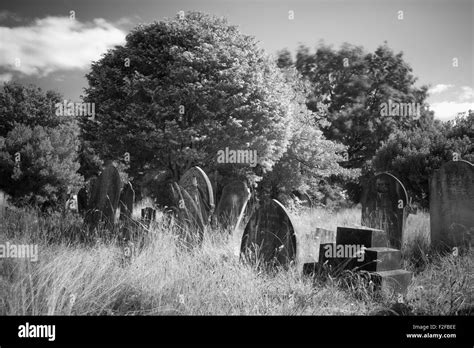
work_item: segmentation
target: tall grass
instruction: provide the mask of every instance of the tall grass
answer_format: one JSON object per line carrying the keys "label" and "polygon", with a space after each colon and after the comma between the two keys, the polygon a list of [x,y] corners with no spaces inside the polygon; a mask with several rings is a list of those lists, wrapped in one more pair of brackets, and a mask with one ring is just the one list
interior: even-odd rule
{"label": "tall grass", "polygon": [[[190,249],[183,247],[178,235],[171,231],[175,228],[156,222],[148,230],[140,226],[134,227],[133,251],[129,257],[120,239],[85,241],[80,236],[86,233],[79,217],[55,215],[44,218],[32,210],[11,213],[0,219],[0,243],[39,244],[39,259],[36,263],[25,259],[0,259],[0,315],[239,315],[362,315],[374,313],[381,308],[389,308],[396,300],[392,297],[381,297],[370,291],[370,287],[356,274],[343,277],[314,278],[302,275],[293,267],[265,274],[255,266],[239,261],[241,229],[230,235],[218,230],[208,230],[202,246]],[[473,253],[456,258],[452,256],[439,257],[418,271],[405,299],[414,314],[466,314],[472,306],[472,273]],[[295,219],[300,229],[310,229],[317,226],[332,229],[339,225],[359,224],[361,211],[354,209],[332,212],[317,209],[302,214]],[[406,253],[405,266],[414,268],[410,254]],[[414,226],[427,226],[417,221]],[[419,218],[426,220],[426,215]]]}

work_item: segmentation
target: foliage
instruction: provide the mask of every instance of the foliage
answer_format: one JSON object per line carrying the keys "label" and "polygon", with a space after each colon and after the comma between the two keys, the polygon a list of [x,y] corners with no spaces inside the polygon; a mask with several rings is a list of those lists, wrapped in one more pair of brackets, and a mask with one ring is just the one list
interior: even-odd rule
{"label": "foliage", "polygon": [[0,125],[1,132],[0,137],[0,188],[11,196],[13,202],[18,205],[38,205],[44,207],[56,207],[64,202],[66,195],[71,192],[76,191],[82,180],[81,176],[76,173],[79,168],[76,151],[79,145],[78,137],[79,129],[75,122],[55,115],[52,103],[59,102],[60,96],[53,92],[44,92],[34,87],[25,87],[14,84],[5,84],[3,89],[0,93],[0,109],[2,113]]}
{"label": "foliage", "polygon": [[216,161],[218,151],[226,148],[244,150],[257,150],[260,165],[254,168],[243,165],[232,165],[241,171],[260,174],[271,169],[283,154],[289,142],[291,91],[276,65],[258,47],[254,38],[240,34],[237,28],[229,25],[223,20],[196,12],[190,12],[182,19],[178,18],[135,28],[127,37],[125,46],[112,49],[101,59],[93,64],[91,71],[87,76],[89,84],[85,94],[85,101],[96,103],[96,118],[82,120],[82,137],[103,158],[123,159],[125,152],[130,153],[129,174],[135,178],[150,170],[168,170],[176,181],[191,166],[198,164],[209,172],[220,166]]}
{"label": "foliage", "polygon": [[465,125],[472,124],[473,114],[463,119],[459,119],[454,127],[452,122],[443,123],[437,122],[424,129],[418,129],[403,131],[398,131],[385,142],[377,152],[371,162],[372,170],[377,171],[388,171],[395,175],[403,182],[414,201],[427,209],[429,202],[429,179],[433,172],[446,162],[453,159],[453,154],[457,153],[462,160],[474,161],[474,147],[472,141],[472,129]]}
{"label": "foliage", "polygon": [[317,113],[310,111],[305,104],[308,86],[294,68],[283,69],[289,85],[294,89],[294,99],[292,111],[292,126],[290,143],[286,152],[271,172],[264,177],[263,186],[268,186],[272,196],[277,197],[280,192],[290,193],[295,190],[303,192],[309,191],[313,197],[323,201],[327,196],[326,181],[332,181],[333,177],[348,178],[355,178],[359,171],[342,167],[339,163],[344,161],[344,154],[346,150],[346,146],[326,139],[320,130],[317,120],[322,118],[325,110],[322,105]]}
{"label": "foliage", "polygon": [[[294,66],[311,85],[311,91],[306,100],[307,107],[316,113],[316,120],[320,126],[326,139],[347,145],[347,161],[340,164],[347,168],[363,168],[383,142],[398,130],[410,130],[432,121],[433,115],[426,107],[427,87],[415,88],[416,79],[412,74],[412,69],[404,60],[402,53],[395,54],[386,43],[376,49],[374,53],[366,52],[362,47],[345,44],[338,51],[321,43],[313,54],[307,46],[300,46],[296,53],[296,58],[294,63],[286,50],[280,52],[277,62],[281,67]],[[419,103],[421,113],[407,116],[381,116],[381,110],[388,101],[399,103]],[[358,181],[353,179],[343,181],[352,199],[357,201],[360,188]],[[322,107],[327,108],[327,113],[318,113]]]}

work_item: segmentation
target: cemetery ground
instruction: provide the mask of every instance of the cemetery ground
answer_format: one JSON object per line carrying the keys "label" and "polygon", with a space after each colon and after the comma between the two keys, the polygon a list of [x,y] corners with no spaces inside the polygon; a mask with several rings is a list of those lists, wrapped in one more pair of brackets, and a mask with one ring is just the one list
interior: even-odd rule
{"label": "cemetery ground", "polygon": [[[343,272],[322,266],[314,276],[302,275],[294,266],[268,273],[239,260],[241,230],[233,235],[214,230],[207,234],[201,247],[186,250],[162,223],[155,223],[148,234],[142,234],[141,240],[135,240],[136,250],[130,259],[125,259],[123,248],[114,240],[99,240],[92,243],[74,242],[72,236],[81,232],[81,219],[75,215],[41,217],[34,211],[17,211],[0,220],[0,243],[38,244],[38,262],[9,258],[0,261],[0,315],[470,315],[474,314],[474,259],[472,250],[464,255],[438,254],[429,248],[427,239],[429,235],[429,213],[423,212],[408,217],[407,234],[414,237],[403,251],[403,268],[414,272],[413,280],[403,301],[392,294],[373,292],[373,284],[367,282],[362,273]],[[300,231],[317,227],[335,230],[337,226],[360,224],[360,209],[354,208],[337,211],[315,209],[302,213],[294,219]]]}

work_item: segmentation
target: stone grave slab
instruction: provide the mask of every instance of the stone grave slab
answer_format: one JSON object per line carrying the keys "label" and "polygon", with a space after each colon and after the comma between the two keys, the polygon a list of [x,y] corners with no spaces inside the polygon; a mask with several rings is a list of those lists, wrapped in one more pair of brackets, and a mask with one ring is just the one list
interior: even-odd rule
{"label": "stone grave slab", "polygon": [[376,247],[388,247],[389,245],[388,239],[386,234],[383,230],[360,226],[362,227],[337,227],[336,240],[336,244],[349,245],[362,245],[367,248]]}
{"label": "stone grave slab", "polygon": [[114,225],[115,221],[115,214],[118,207],[121,185],[121,181],[119,173],[115,166],[110,163],[104,169],[97,179],[93,183],[88,205],[91,208],[87,215],[87,221],[91,228],[95,228],[100,221],[104,221],[107,226],[110,227]]}
{"label": "stone grave slab", "polygon": [[406,294],[408,287],[412,280],[413,276],[412,272],[407,271],[402,269],[395,269],[397,270],[379,271],[370,274],[379,291],[385,291],[402,294]]}
{"label": "stone grave slab", "polygon": [[455,247],[463,249],[469,249],[472,243],[472,239],[474,234],[474,166],[472,163],[462,160],[452,161],[443,164],[439,170],[435,171],[430,180],[430,220],[431,242],[436,248],[442,248],[451,249]]}
{"label": "stone grave slab", "polygon": [[241,181],[233,181],[224,187],[224,188],[215,213],[220,226],[225,229],[236,227],[240,221],[247,204],[250,197],[250,190],[245,182]]}
{"label": "stone grave slab", "polygon": [[120,219],[123,220],[130,220],[132,216],[134,203],[135,201],[135,192],[131,183],[132,182],[127,182],[122,189],[120,196]]}
{"label": "stone grave slab", "polygon": [[387,233],[390,245],[392,247],[400,249],[402,241],[408,213],[408,197],[404,186],[396,177],[389,173],[381,173],[374,176],[364,187],[361,200],[362,208],[362,225],[383,230]]}
{"label": "stone grave slab", "polygon": [[206,173],[199,167],[195,166],[186,171],[181,178],[179,182],[180,186],[189,193],[201,212],[202,218],[205,224],[210,223],[210,218],[215,208],[214,195],[211,183]]}
{"label": "stone grave slab", "polygon": [[176,183],[170,184],[170,188],[174,203],[173,211],[175,212],[177,220],[185,241],[191,245],[192,244],[201,243],[204,237],[205,225],[201,213],[201,211],[191,195],[182,187]]}
{"label": "stone grave slab", "polygon": [[252,216],[246,226],[243,234],[241,246],[241,257],[245,258],[251,262],[259,261],[263,265],[270,268],[277,265],[286,266],[296,258],[297,254],[297,243],[294,225],[290,217],[281,203],[274,199],[264,202]]}
{"label": "stone grave slab", "polygon": [[364,261],[360,262],[358,266],[360,270],[364,270],[372,272],[376,272],[387,271],[393,270],[400,269],[402,265],[401,256],[401,251],[396,249],[390,248],[385,248],[376,247],[365,249],[365,256]]}

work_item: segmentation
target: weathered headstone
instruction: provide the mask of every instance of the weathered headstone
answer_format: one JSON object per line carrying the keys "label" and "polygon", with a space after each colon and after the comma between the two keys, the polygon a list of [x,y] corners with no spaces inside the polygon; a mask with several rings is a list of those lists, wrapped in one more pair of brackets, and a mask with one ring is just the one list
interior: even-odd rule
{"label": "weathered headstone", "polygon": [[201,211],[192,197],[185,189],[176,183],[172,184],[173,195],[175,198],[175,205],[177,213],[177,221],[182,230],[185,235],[185,241],[191,243],[189,244],[201,243],[203,239],[205,227],[204,221],[201,214]]}
{"label": "weathered headstone", "polygon": [[156,221],[156,211],[154,208],[150,207],[146,207],[142,209],[141,210],[141,217],[143,222],[148,226],[150,225],[151,221]]}
{"label": "weathered headstone", "polygon": [[251,261],[257,261],[261,262],[266,266],[283,265],[287,265],[297,257],[297,250],[295,229],[290,217],[281,203],[273,199],[265,202],[252,216],[246,226],[243,234],[241,246],[241,255]]}
{"label": "weathered headstone", "polygon": [[210,180],[204,171],[199,166],[194,166],[184,173],[179,182],[179,186],[186,190],[192,198],[201,212],[202,219],[205,224],[209,223],[210,219],[215,207],[213,189]]}
{"label": "weathered headstone", "polygon": [[400,250],[408,213],[407,202],[408,204],[408,197],[405,189],[403,185],[396,177],[389,173],[382,173],[374,176],[365,186],[362,195],[361,204],[362,202],[362,225],[378,229],[384,230],[388,237],[390,246]]}
{"label": "weathered headstone", "polygon": [[88,206],[90,207],[90,211],[88,212],[86,221],[90,225],[91,229],[97,227],[99,222],[103,220],[108,227],[114,226],[115,220],[115,213],[118,207],[120,194],[121,182],[120,176],[118,171],[113,164],[108,164],[98,178],[93,184]]}
{"label": "weathered headstone", "polygon": [[223,228],[233,227],[237,225],[241,221],[239,221],[250,197],[250,190],[245,182],[241,181],[232,181],[223,188],[223,191],[216,210],[216,214],[218,221]]}
{"label": "weathered headstone", "polygon": [[133,207],[135,199],[135,192],[131,183],[132,182],[127,182],[122,189],[120,196],[120,203],[119,201],[120,209],[120,219],[123,220],[130,220],[133,212]]}
{"label": "weathered headstone", "polygon": [[472,242],[472,237],[474,233],[474,167],[472,163],[462,160],[448,162],[442,165],[440,169],[434,172],[430,182],[430,217],[431,243],[436,247],[443,247],[451,249],[455,247],[463,248],[469,248]]}
{"label": "weathered headstone", "polygon": [[85,186],[78,191],[77,198],[78,212],[83,216],[84,216],[88,209],[88,191],[86,186]]}

